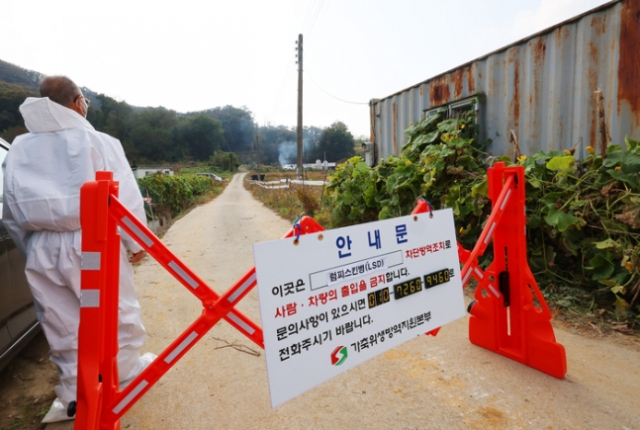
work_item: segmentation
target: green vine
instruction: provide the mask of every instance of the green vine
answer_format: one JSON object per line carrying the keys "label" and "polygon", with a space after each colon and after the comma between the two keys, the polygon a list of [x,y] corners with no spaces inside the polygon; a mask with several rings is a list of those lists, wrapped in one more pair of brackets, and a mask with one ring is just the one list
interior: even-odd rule
{"label": "green vine", "polygon": [[212,190],[214,186],[212,180],[206,176],[186,175],[178,175],[174,176],[159,174],[154,174],[137,180],[143,191],[144,195],[148,194],[154,204],[166,204],[169,208],[174,216],[194,204],[197,198]]}

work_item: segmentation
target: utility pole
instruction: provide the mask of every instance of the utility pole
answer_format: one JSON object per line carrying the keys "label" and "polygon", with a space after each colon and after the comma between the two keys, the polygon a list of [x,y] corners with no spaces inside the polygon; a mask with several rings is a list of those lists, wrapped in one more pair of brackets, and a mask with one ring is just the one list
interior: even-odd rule
{"label": "utility pole", "polygon": [[302,179],[303,177],[302,150],[303,152],[303,121],[302,117],[303,95],[303,79],[302,75],[303,69],[303,35],[299,34],[297,43],[298,85],[298,102],[297,125],[297,171],[298,179]]}
{"label": "utility pole", "polygon": [[251,145],[250,164],[250,170],[253,170],[255,165],[254,161],[256,157],[255,152],[254,142],[252,140]]}
{"label": "utility pole", "polygon": [[260,162],[259,135],[260,134],[256,133],[256,162],[257,172],[259,176],[260,174]]}

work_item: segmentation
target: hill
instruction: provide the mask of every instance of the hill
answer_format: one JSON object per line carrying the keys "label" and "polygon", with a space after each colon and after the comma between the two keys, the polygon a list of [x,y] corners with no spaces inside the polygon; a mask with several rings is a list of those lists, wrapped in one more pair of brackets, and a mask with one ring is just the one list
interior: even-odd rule
{"label": "hill", "polygon": [[0,81],[11,84],[16,84],[25,88],[26,89],[36,91],[38,90],[38,84],[40,80],[44,75],[36,71],[28,70],[7,62],[0,60]]}
{"label": "hill", "polygon": [[38,96],[38,83],[43,75],[37,72],[25,69],[7,62],[0,60],[0,136],[6,140],[11,142],[15,136],[26,132],[18,108],[27,97],[34,96]]}
{"label": "hill", "polygon": [[[38,84],[44,75],[39,72],[26,69],[0,59],[0,136],[6,140],[11,142],[15,136],[26,132],[23,121],[18,109],[27,97],[39,97]],[[82,88],[84,94],[91,100],[92,104],[96,109],[100,109],[100,101],[97,97],[98,94],[86,88]]]}

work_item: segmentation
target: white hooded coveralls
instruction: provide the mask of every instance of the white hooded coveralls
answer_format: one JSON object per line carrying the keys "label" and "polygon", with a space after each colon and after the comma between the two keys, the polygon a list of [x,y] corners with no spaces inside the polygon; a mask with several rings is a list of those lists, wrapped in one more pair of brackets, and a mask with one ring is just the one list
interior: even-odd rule
{"label": "white hooded coveralls", "polygon": [[[59,368],[60,384],[54,389],[65,410],[69,402],[76,400],[78,335],[80,300],[81,234],[79,217],[80,189],[84,182],[95,180],[95,172],[99,170],[113,171],[114,181],[119,181],[119,200],[142,222],[147,223],[141,194],[119,141],[101,132],[97,132],[89,122],[76,112],[45,98],[28,98],[20,107],[27,129],[31,132],[15,139],[3,164],[4,188],[3,221],[15,243],[27,255],[26,276],[36,303],[37,315],[51,349],[50,358]],[[140,318],[140,309],[133,283],[133,270],[124,248],[135,253],[143,249],[122,231],[122,239],[120,271],[119,328],[118,335],[120,348],[118,359],[120,381],[127,381],[136,376],[146,364],[139,358],[139,351],[145,339],[145,331]]]}

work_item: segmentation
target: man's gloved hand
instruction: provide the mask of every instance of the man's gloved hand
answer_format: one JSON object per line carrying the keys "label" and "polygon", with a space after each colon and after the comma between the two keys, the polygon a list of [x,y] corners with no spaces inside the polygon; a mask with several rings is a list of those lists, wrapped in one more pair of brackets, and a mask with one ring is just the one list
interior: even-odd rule
{"label": "man's gloved hand", "polygon": [[143,250],[133,254],[132,255],[129,261],[131,264],[136,263],[142,260],[146,254],[146,251]]}

